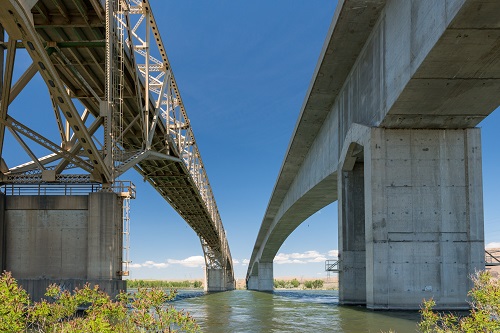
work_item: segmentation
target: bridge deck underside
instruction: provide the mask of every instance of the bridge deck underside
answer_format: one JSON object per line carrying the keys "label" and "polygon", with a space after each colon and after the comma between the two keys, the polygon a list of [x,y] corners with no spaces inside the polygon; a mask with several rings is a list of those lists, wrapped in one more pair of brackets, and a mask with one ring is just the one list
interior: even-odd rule
{"label": "bridge deck underside", "polygon": [[[105,62],[105,12],[98,0],[83,0],[59,2],[46,0],[41,0],[33,7],[32,12],[36,29],[42,39],[50,46],[55,42],[59,49],[51,55],[51,59],[64,83],[75,97],[97,118],[100,113],[100,101],[93,96],[95,92],[100,99],[104,99],[106,74]],[[221,239],[198,189],[185,165],[180,163],[161,159],[146,159],[134,167],[172,206],[180,214],[199,236],[203,238],[212,250],[220,250]],[[137,121],[138,115],[142,112],[136,91],[137,81],[134,66],[127,57],[124,73],[123,129],[128,129],[123,136],[123,143],[125,151],[140,151],[143,147],[143,134],[141,121]],[[168,135],[164,123],[160,121],[156,127],[151,150],[176,157],[180,157],[172,138]],[[138,83],[144,97],[143,82]],[[83,84],[81,77],[94,92],[94,93]],[[155,115],[150,110],[150,120]],[[68,59],[71,66],[66,63]],[[74,69],[78,72],[76,76]]]}

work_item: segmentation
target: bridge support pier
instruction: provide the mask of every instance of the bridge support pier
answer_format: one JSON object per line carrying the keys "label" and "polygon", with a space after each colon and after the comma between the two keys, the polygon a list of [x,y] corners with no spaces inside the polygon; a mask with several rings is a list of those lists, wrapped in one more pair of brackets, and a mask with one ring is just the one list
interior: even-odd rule
{"label": "bridge support pier", "polygon": [[4,236],[0,238],[0,247],[2,254],[2,269],[11,271],[13,275],[35,300],[42,298],[48,285],[55,283],[69,290],[82,286],[87,282],[96,285],[113,297],[121,290],[126,290],[126,282],[121,278],[122,262],[122,200],[114,193],[99,192],[86,195],[63,196],[53,195],[48,196],[14,195],[0,195],[0,226],[3,225]]}
{"label": "bridge support pier", "polygon": [[343,269],[339,273],[339,298],[343,304],[366,304],[366,266],[365,243],[365,222],[364,199],[364,164],[357,162],[350,171],[345,171],[343,175],[343,181],[342,194],[339,198],[339,221],[343,221],[339,225],[339,242],[342,255],[341,258],[343,265]]}
{"label": "bridge support pier", "polygon": [[235,289],[235,285],[234,280],[232,274],[227,270],[223,268],[207,268],[205,271],[205,282],[204,286],[205,291],[210,292],[217,292],[233,290]]}
{"label": "bridge support pier", "polygon": [[[449,309],[467,308],[467,291],[472,287],[469,277],[476,269],[484,269],[484,241],[480,129],[444,130],[394,129],[371,128],[357,143],[362,146],[362,154],[352,143],[345,156],[343,172],[339,172],[339,242],[343,271],[340,276],[340,302],[345,304],[363,302],[365,292],[366,307],[374,309],[418,309],[423,299],[433,297],[438,308]],[[362,264],[363,250],[366,255],[364,268]],[[360,239],[364,233],[365,249]],[[361,222],[364,208],[364,227]],[[364,284],[362,276],[366,269]],[[364,196],[360,191],[364,186]]]}
{"label": "bridge support pier", "polygon": [[247,289],[251,290],[264,291],[273,291],[274,289],[273,266],[272,262],[260,262],[255,264],[258,265],[258,274],[249,276],[247,283]]}

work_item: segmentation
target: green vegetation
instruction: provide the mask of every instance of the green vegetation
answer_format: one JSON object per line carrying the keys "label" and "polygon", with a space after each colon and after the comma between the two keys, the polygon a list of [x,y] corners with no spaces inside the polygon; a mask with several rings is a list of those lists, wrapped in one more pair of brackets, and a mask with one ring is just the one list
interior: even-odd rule
{"label": "green vegetation", "polygon": [[306,289],[319,289],[323,287],[324,282],[321,280],[315,280],[313,281],[308,281],[304,282],[304,285]]}
{"label": "green vegetation", "polygon": [[187,281],[189,280],[181,281],[175,281],[153,280],[127,280],[127,287],[130,288],[174,288],[178,289],[182,288],[187,289],[199,289],[203,287],[203,283],[200,281]]}
{"label": "green vegetation", "polygon": [[[175,292],[167,293],[161,289],[152,289],[140,288],[134,295],[121,293],[115,302],[107,294],[99,290],[98,286],[92,288],[87,284],[83,289],[75,289],[73,293],[61,290],[60,286],[54,285],[49,286],[46,295],[51,301],[44,300],[31,304],[27,293],[17,283],[10,273],[4,272],[0,277],[0,332],[16,333],[21,332],[53,333],[57,332],[74,333],[142,332],[201,332],[194,320],[186,313],[164,303],[175,298]],[[85,308],[84,315],[77,315],[77,309],[82,306]]]}
{"label": "green vegetation", "polygon": [[323,280],[305,281],[301,284],[295,277],[293,280],[286,281],[284,280],[279,280],[275,279],[274,282],[274,288],[281,288],[285,289],[298,288],[302,285],[302,290],[303,289],[319,289],[323,288],[324,283]]}
{"label": "green vegetation", "polygon": [[435,305],[435,300],[425,300],[421,309],[422,319],[418,326],[422,333],[435,333],[486,332],[500,332],[500,281],[492,278],[491,274],[487,271],[481,271],[472,276],[474,287],[468,293],[471,298],[470,304],[471,308],[470,315],[465,317],[459,317],[451,313],[441,314],[431,310]]}

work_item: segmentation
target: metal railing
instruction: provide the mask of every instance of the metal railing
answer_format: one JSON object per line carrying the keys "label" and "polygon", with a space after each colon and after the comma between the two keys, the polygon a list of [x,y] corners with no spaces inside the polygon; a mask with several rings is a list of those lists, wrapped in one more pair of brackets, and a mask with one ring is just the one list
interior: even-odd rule
{"label": "metal railing", "polygon": [[54,184],[41,183],[39,184],[5,184],[1,186],[1,191],[7,195],[51,195],[87,195],[88,193],[97,192],[102,189],[102,185],[97,183],[78,184],[76,183],[58,183]]}
{"label": "metal railing", "polygon": [[496,256],[499,254],[500,254],[500,251],[490,252],[486,250],[485,251],[485,266],[500,266],[500,258]]}
{"label": "metal railing", "polygon": [[330,272],[338,272],[341,270],[340,267],[341,260],[339,259],[335,260],[326,260],[325,263],[325,271]]}

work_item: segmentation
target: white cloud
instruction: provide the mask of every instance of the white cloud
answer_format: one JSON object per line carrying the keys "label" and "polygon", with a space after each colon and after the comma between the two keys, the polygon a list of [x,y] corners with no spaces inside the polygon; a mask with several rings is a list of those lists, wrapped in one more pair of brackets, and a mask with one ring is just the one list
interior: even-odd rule
{"label": "white cloud", "polygon": [[240,263],[240,261],[236,259],[233,259],[233,265],[236,265]]}
{"label": "white cloud", "polygon": [[164,262],[159,263],[152,261],[146,261],[143,263],[138,263],[130,264],[129,267],[132,268],[139,268],[143,267],[148,268],[165,268],[169,266],[169,264]]}
{"label": "white cloud", "polygon": [[187,267],[203,267],[205,264],[205,260],[203,256],[192,256],[185,259],[179,260],[173,259],[169,259],[167,260],[168,264],[178,264]]}
{"label": "white cloud", "polygon": [[338,257],[338,250],[332,250],[328,251],[328,256],[331,257]]}
{"label": "white cloud", "polygon": [[248,265],[250,261],[249,259],[243,259],[242,264],[244,265]]}
{"label": "white cloud", "polygon": [[134,263],[129,265],[130,268],[136,268],[134,269],[143,268],[155,268],[159,269],[166,268],[172,265],[181,265],[187,267],[201,267],[205,266],[205,261],[203,256],[192,256],[185,259],[178,260],[176,259],[167,259],[166,262],[157,262],[150,260],[146,261],[142,263]]}
{"label": "white cloud", "polygon": [[486,244],[485,248],[487,249],[500,248],[500,242],[491,242],[487,244]]}
{"label": "white cloud", "polygon": [[133,263],[135,264],[129,264],[129,267],[132,268],[139,268],[143,266],[141,264],[137,264]]}
{"label": "white cloud", "polygon": [[326,259],[325,255],[314,250],[306,251],[302,253],[290,253],[292,254],[281,253],[277,254],[274,259],[274,263],[279,264],[301,264],[321,262],[325,261]]}
{"label": "white cloud", "polygon": [[313,259],[308,260],[308,262],[323,262],[327,260],[327,258],[323,256],[318,256],[320,257],[317,257]]}

